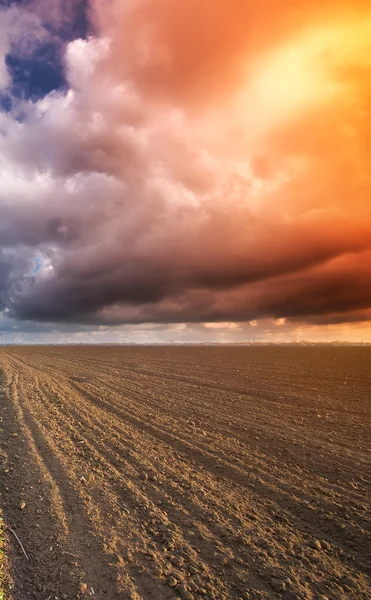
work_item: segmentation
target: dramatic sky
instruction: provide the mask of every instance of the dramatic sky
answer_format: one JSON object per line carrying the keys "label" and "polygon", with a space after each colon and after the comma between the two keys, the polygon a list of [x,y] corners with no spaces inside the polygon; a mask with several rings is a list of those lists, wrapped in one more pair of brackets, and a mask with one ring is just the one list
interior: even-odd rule
{"label": "dramatic sky", "polygon": [[367,0],[0,0],[0,341],[218,341],[316,339],[371,340],[371,7]]}

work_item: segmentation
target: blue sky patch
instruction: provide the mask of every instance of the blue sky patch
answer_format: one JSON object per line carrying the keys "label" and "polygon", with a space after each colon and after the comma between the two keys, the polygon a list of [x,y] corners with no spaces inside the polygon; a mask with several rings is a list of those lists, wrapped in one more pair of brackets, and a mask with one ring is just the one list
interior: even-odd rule
{"label": "blue sky patch", "polygon": [[12,79],[12,95],[18,98],[37,100],[54,90],[63,89],[66,85],[63,65],[59,51],[51,44],[47,44],[36,51],[32,57],[22,58],[9,54],[6,59],[7,66]]}
{"label": "blue sky patch", "polygon": [[[43,40],[33,51],[25,57],[19,54],[16,46],[11,48],[6,58],[6,64],[13,83],[9,94],[15,98],[37,100],[55,90],[64,90],[67,85],[65,77],[63,60],[65,46],[75,39],[87,37],[89,30],[87,11],[88,4],[87,0],[81,0],[74,5],[72,10],[71,4],[67,2],[67,10],[61,2],[58,8],[62,13],[58,22],[46,20],[42,8],[43,0],[40,0],[37,5],[37,13],[43,18],[42,24],[46,31],[50,34],[47,40]],[[11,2],[7,0],[0,0],[0,7],[18,6],[27,9],[36,5],[32,0],[18,0]],[[3,94],[0,98],[0,110],[10,111],[11,99],[7,94]]]}

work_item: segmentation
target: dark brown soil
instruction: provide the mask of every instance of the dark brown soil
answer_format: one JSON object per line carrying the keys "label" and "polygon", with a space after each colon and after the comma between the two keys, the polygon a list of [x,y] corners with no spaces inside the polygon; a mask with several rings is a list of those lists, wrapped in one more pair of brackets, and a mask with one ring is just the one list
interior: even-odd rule
{"label": "dark brown soil", "polygon": [[[250,599],[365,600],[371,598],[370,473],[371,348],[275,348],[271,347],[221,348],[15,347],[1,350],[0,504],[8,530],[10,574],[15,584],[9,595],[14,600],[130,599],[135,600]],[[10,528],[17,534],[28,557],[28,561]]]}

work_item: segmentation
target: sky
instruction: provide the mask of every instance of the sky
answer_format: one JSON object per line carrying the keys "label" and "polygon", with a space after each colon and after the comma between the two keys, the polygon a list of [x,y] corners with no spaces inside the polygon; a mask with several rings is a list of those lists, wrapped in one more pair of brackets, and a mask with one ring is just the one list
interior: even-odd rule
{"label": "sky", "polygon": [[139,342],[219,342],[312,340],[371,341],[371,5],[365,0],[233,0],[0,0],[0,343]]}

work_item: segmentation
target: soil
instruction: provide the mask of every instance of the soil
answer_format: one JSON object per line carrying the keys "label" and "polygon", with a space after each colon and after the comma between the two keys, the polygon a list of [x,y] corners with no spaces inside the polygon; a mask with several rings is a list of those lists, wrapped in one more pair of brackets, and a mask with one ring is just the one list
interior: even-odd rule
{"label": "soil", "polygon": [[264,599],[311,600],[370,599],[371,552],[370,518],[371,428],[371,348],[336,348],[258,347],[10,347],[0,350],[0,494],[0,503],[8,537],[12,600],[48,600],[117,599],[121,600]]}

